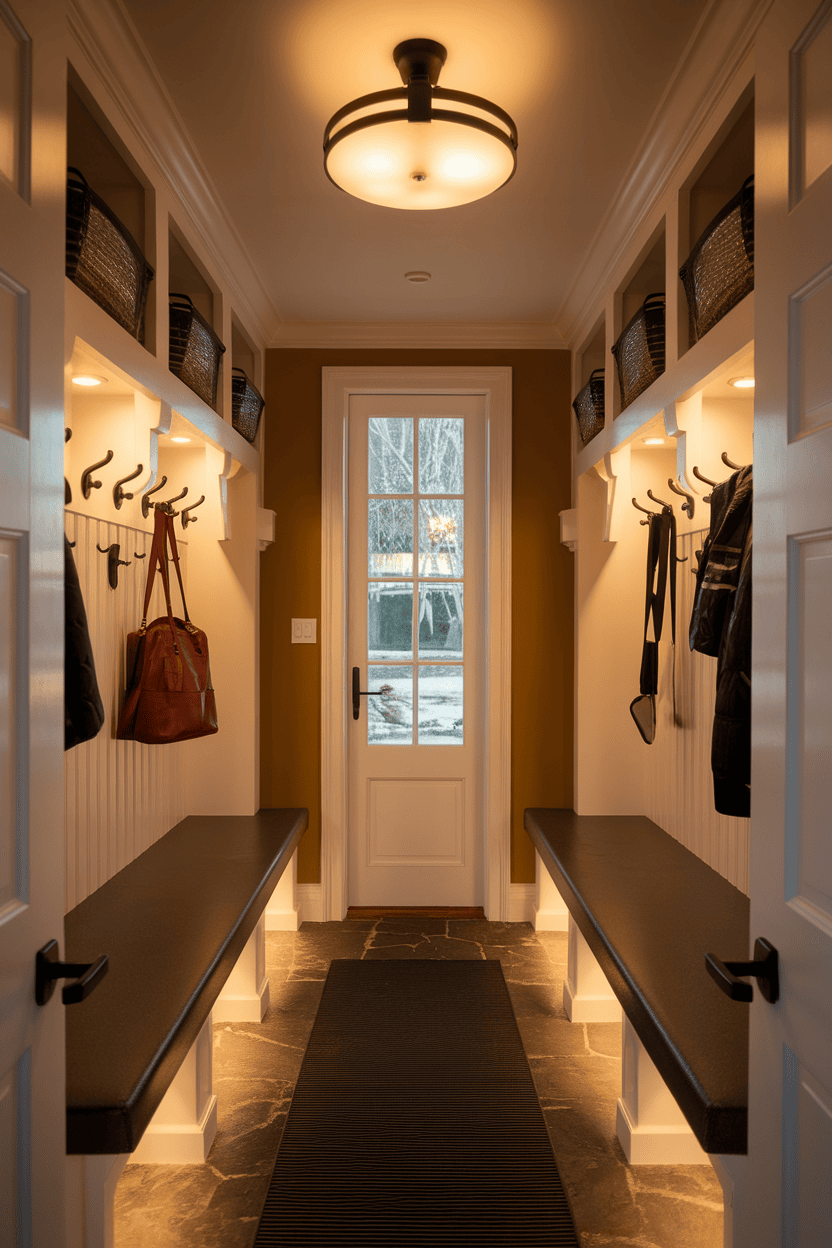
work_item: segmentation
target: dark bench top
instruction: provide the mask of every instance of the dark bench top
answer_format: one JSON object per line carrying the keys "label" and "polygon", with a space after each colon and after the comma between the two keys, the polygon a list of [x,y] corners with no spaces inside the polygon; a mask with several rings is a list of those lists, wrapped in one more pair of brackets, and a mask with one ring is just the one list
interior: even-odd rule
{"label": "dark bench top", "polygon": [[204,1023],[308,824],[307,809],[272,809],[249,816],[189,816],[65,916],[65,945],[67,961],[88,962],[104,952],[109,955],[108,974],[86,1000],[66,1007],[67,1151],[71,1154],[119,1154],[133,1151]]}
{"label": "dark bench top", "polygon": [[646,818],[633,816],[579,816],[567,809],[526,809],[523,823],[574,919],[605,974],[612,989],[703,1148],[710,1153],[747,1153],[748,1055],[748,1007],[725,996],[705,970],[705,954],[710,951],[724,960],[749,960],[749,899],[679,842]]}

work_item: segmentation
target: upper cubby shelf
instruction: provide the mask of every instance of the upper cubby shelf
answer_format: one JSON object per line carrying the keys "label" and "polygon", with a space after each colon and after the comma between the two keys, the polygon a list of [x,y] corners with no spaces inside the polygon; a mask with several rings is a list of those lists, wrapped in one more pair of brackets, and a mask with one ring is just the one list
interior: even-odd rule
{"label": "upper cubby shelf", "polygon": [[[147,154],[135,154],[118,116],[100,105],[72,65],[68,66],[67,163],[82,174],[75,197],[83,209],[80,216],[92,221],[91,201],[102,225],[85,270],[73,263],[73,279],[66,282],[66,366],[71,371],[79,351],[102,371],[179,414],[205,443],[221,450],[237,464],[256,474],[260,469],[259,437],[254,445],[233,427],[232,367],[242,367],[253,386],[262,385],[263,351],[234,314],[229,283],[211,270],[222,266],[188,224],[173,191]],[[124,315],[118,301],[124,287],[126,309],[137,286],[129,283],[135,272],[145,274],[146,264],[153,272],[142,314]],[[216,347],[213,373],[204,360],[208,340]],[[74,250],[68,243],[68,273],[71,257],[82,252],[72,237]],[[171,294],[184,296],[171,312]],[[119,269],[119,256],[126,257],[124,270]]]}
{"label": "upper cubby shelf", "polygon": [[[725,363],[750,348],[754,335],[753,258],[753,190],[754,154],[754,82],[748,62],[727,90],[690,149],[674,171],[663,194],[655,201],[641,233],[610,274],[600,309],[573,361],[573,394],[577,394],[595,369],[605,368],[604,427],[584,446],[577,439],[575,469],[578,477],[625,444],[678,401],[703,388]],[[664,367],[644,389],[623,406],[617,370],[609,351],[647,296],[665,292]],[[696,279],[688,278],[689,293],[696,302],[696,326],[679,271],[685,264]],[[746,192],[730,215],[727,207],[746,184]],[[704,234],[710,241],[696,251]],[[713,299],[705,316],[705,299]]]}

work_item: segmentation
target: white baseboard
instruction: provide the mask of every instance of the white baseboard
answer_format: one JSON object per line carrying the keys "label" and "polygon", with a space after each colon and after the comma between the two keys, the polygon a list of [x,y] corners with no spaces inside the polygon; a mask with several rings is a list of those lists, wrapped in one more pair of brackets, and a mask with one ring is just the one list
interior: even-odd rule
{"label": "white baseboard", "polygon": [[319,923],[324,921],[323,914],[323,900],[322,885],[318,883],[297,884],[298,924],[306,921]]}
{"label": "white baseboard", "polygon": [[536,885],[532,883],[513,883],[510,885],[508,922],[532,922],[536,899]]}
{"label": "white baseboard", "polygon": [[568,911],[564,909],[556,911],[547,910],[533,906],[532,923],[536,931],[568,932]]}
{"label": "white baseboard", "polygon": [[710,1158],[704,1151],[690,1128],[671,1125],[665,1127],[653,1125],[643,1128],[634,1127],[623,1099],[617,1101],[616,1128],[617,1135],[629,1164],[680,1165],[710,1164]]}
{"label": "white baseboard", "polygon": [[299,908],[286,910],[271,910],[267,908],[265,912],[265,931],[297,931],[301,920],[299,913]]}
{"label": "white baseboard", "polygon": [[256,994],[242,995],[229,995],[221,994],[214,1005],[212,1013],[213,1022],[262,1022],[268,1009],[270,998],[270,989],[268,976],[264,976]]}
{"label": "white baseboard", "polygon": [[563,986],[563,1006],[569,1020],[574,1023],[591,1022],[620,1022],[622,1014],[621,1005],[613,994],[600,996],[588,995],[578,995],[571,981],[567,977]]}
{"label": "white baseboard", "polygon": [[157,1125],[151,1124],[146,1130],[137,1148],[130,1156],[130,1163],[149,1164],[196,1164],[205,1162],[217,1131],[217,1096],[212,1094],[206,1103],[199,1121],[193,1124]]}

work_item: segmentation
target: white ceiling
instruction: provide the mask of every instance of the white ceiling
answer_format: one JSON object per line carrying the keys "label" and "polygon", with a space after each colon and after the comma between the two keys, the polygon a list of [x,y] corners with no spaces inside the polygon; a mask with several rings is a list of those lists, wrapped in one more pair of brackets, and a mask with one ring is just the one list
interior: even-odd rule
{"label": "white ceiling", "polygon": [[[122,0],[199,154],[282,323],[371,322],[550,323],[557,338],[559,312],[687,44],[714,0],[236,0]],[[322,133],[331,113],[360,94],[400,85],[391,50],[402,39],[421,36],[441,41],[449,50],[440,85],[485,95],[512,114],[519,130],[518,171],[509,185],[479,203],[435,212],[410,212],[381,208],[350,198],[327,181],[322,164]],[[433,280],[416,286],[403,278],[408,270],[428,270]]]}

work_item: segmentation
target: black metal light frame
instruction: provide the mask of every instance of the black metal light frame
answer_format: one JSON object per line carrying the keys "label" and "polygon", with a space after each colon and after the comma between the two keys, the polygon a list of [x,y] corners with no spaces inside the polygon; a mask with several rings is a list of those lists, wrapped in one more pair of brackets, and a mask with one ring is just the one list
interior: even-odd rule
{"label": "black metal light frame", "polygon": [[[477,129],[499,140],[510,150],[513,160],[512,171],[501,185],[505,185],[514,176],[518,141],[516,125],[510,115],[498,106],[483,98],[469,93],[438,87],[436,82],[447,55],[444,46],[432,40],[412,39],[400,43],[394,50],[393,57],[405,86],[373,93],[357,98],[337,111],[328,121],[324,134],[324,168],[328,178],[339,189],[344,190],[330,175],[327,164],[329,154],[339,141],[363,129],[396,121],[421,122],[440,120]],[[434,108],[433,101],[439,99],[465,104],[491,114],[503,122],[508,132],[482,118],[448,109]],[[405,108],[387,110],[357,119],[333,134],[333,129],[351,113],[372,105],[400,99],[406,104]]]}

